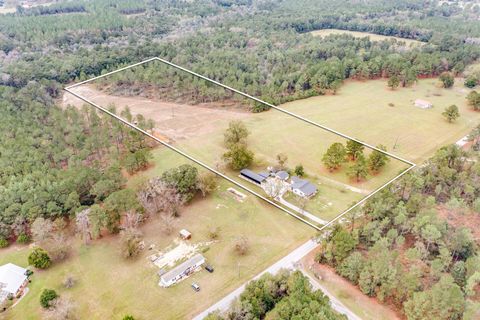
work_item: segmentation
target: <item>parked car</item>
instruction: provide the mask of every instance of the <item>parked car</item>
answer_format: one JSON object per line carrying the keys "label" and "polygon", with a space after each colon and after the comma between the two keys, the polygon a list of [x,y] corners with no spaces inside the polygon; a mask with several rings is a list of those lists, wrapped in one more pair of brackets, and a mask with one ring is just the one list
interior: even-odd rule
{"label": "parked car", "polygon": [[193,290],[197,292],[200,291],[200,286],[196,283],[192,283],[191,288],[192,286]]}
{"label": "parked car", "polygon": [[208,264],[206,264],[204,268],[209,272],[212,273],[214,272],[214,270],[213,266],[212,266]]}

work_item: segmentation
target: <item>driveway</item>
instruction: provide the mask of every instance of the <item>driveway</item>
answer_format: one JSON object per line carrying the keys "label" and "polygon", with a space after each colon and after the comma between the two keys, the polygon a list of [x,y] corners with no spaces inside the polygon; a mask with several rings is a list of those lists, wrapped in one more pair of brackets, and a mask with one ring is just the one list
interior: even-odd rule
{"label": "driveway", "polygon": [[320,224],[324,225],[328,223],[328,221],[322,219],[298,207],[287,201],[280,195],[275,199],[285,206],[299,213],[313,221],[319,224]]}
{"label": "driveway", "polygon": [[256,280],[266,273],[270,273],[274,274],[283,269],[293,269],[296,267],[294,265],[305,256],[319,245],[316,241],[310,240],[305,243],[274,264],[260,273],[252,279],[245,283],[241,286],[210,307],[204,311],[193,318],[193,320],[201,320],[205,317],[210,313],[217,310],[222,311],[227,310],[233,301],[240,296],[240,294],[244,291],[246,284],[252,280]]}
{"label": "driveway", "polygon": [[314,278],[304,270],[301,267],[299,270],[308,278],[314,290],[321,290],[325,295],[329,297],[332,308],[339,313],[346,315],[349,320],[363,320],[355,314],[342,303]]}

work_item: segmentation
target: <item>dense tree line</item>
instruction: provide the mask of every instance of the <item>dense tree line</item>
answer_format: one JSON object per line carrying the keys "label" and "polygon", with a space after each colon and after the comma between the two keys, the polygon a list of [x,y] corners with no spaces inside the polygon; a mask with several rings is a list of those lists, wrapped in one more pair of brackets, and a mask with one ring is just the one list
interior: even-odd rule
{"label": "dense tree line", "polygon": [[366,294],[396,305],[410,319],[462,319],[468,302],[473,298],[480,274],[480,258],[478,254],[478,243],[468,226],[452,225],[438,215],[438,210],[448,210],[456,215],[469,214],[480,215],[480,166],[477,154],[464,151],[453,145],[440,149],[426,165],[409,174],[367,202],[360,212],[360,223],[355,227],[355,215],[350,216],[352,226],[350,230],[336,226],[323,244],[322,249],[317,256],[317,260],[334,266],[339,274],[353,282]]}
{"label": "dense tree line", "polygon": [[298,271],[292,272],[284,270],[275,275],[267,274],[259,279],[252,281],[248,284],[238,300],[230,308],[224,316],[216,313],[208,315],[206,319],[212,320],[233,319],[315,319],[335,320],[346,319],[346,316],[336,313],[332,308],[328,298],[319,290],[313,291],[308,278]]}
{"label": "dense tree line", "polygon": [[[111,117],[101,116],[92,108],[86,107],[81,110],[71,107],[62,110],[54,105],[54,99],[58,97],[59,89],[51,83],[31,83],[20,89],[0,87],[0,128],[3,133],[0,138],[0,239],[15,239],[22,235],[30,234],[30,224],[38,218],[52,219],[73,217],[80,208],[104,201],[121,189],[125,181],[121,173],[122,165],[131,154],[148,154],[149,143],[143,136],[124,127]],[[146,121],[139,117],[141,127],[146,127]],[[125,116],[129,117],[128,110],[123,112]]]}
{"label": "dense tree line", "polygon": [[[306,0],[299,3],[247,2],[229,6],[216,2],[202,1],[198,3],[165,1],[160,9],[150,3],[122,1],[114,4],[104,0],[95,3],[85,2],[87,14],[48,16],[10,15],[0,21],[0,31],[6,38],[2,51],[14,53],[22,43],[25,54],[12,56],[7,61],[0,81],[11,86],[23,86],[31,80],[48,79],[64,83],[76,79],[82,80],[148,57],[159,56],[190,68],[209,77],[274,103],[279,103],[337,90],[345,78],[367,79],[381,77],[395,77],[402,86],[411,85],[418,77],[435,76],[447,71],[462,72],[466,66],[480,57],[480,50],[478,46],[468,44],[461,32],[462,28],[469,26],[469,35],[477,37],[480,33],[467,17],[454,16],[463,23],[455,23],[451,20],[442,20],[448,28],[428,28],[422,23],[432,17],[445,17],[442,9],[413,0],[408,6],[398,1],[346,6],[342,3],[312,2]],[[128,86],[131,94],[150,86],[170,90],[180,84],[182,93],[199,102],[231,98],[231,94],[197,79],[183,75],[179,71],[155,70],[158,66],[150,65],[131,73],[121,73],[109,79],[122,89]],[[299,34],[307,31],[327,27],[373,32],[429,41],[412,49],[396,40],[375,42],[346,35],[334,35],[321,39],[308,34]],[[216,31],[191,34],[192,27],[180,29],[176,22],[179,15],[201,30],[210,28]],[[360,20],[367,26],[381,25],[382,29],[364,29],[350,25],[342,25],[341,20]],[[131,19],[121,15],[117,10],[146,10],[145,15]],[[176,41],[151,41],[166,35],[175,36]],[[206,8],[212,11],[206,15],[213,19],[198,19]],[[409,25],[396,21],[405,15],[409,18]],[[415,31],[395,31],[397,26]],[[300,28],[299,22],[309,25]],[[129,35],[135,30],[135,38]],[[166,71],[169,77],[161,76]],[[416,34],[429,34],[424,37]]]}

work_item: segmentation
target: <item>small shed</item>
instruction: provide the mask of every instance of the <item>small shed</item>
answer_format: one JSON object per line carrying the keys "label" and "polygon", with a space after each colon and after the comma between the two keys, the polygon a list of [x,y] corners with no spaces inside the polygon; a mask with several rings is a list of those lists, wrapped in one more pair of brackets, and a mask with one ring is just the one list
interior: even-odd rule
{"label": "small shed", "polygon": [[184,240],[186,240],[191,239],[192,233],[185,229],[181,229],[179,232],[180,237]]}
{"label": "small shed", "polygon": [[433,107],[433,104],[431,102],[424,100],[420,99],[416,99],[414,102],[414,105],[417,107],[424,109],[428,109]]}

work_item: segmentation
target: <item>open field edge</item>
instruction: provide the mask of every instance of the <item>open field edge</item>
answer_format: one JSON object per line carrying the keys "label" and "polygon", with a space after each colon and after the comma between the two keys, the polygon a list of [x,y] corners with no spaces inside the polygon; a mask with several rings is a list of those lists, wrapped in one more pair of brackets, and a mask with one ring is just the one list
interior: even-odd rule
{"label": "open field edge", "polygon": [[[246,191],[308,225],[318,231],[321,231],[330,226],[346,214],[350,212],[362,204],[377,193],[404,175],[416,166],[415,163],[368,144],[357,139],[305,118],[279,107],[266,102],[250,95],[206,77],[195,72],[158,57],[154,57],[125,67],[124,67],[84,81],[65,87],[64,90],[101,111],[107,114],[133,129],[141,133],[199,165],[232,183],[238,187]],[[323,225],[317,225],[312,223],[301,216],[291,211],[267,198],[211,167],[174,146],[158,138],[110,111],[105,108],[74,92],[71,89],[90,82],[152,61],[159,61],[170,66],[183,71],[224,88],[228,90],[265,105],[276,110],[332,133],[333,133],[346,139],[354,141],[363,145],[370,149],[377,151],[409,165],[409,167],[387,182],[379,187],[347,209]]]}

